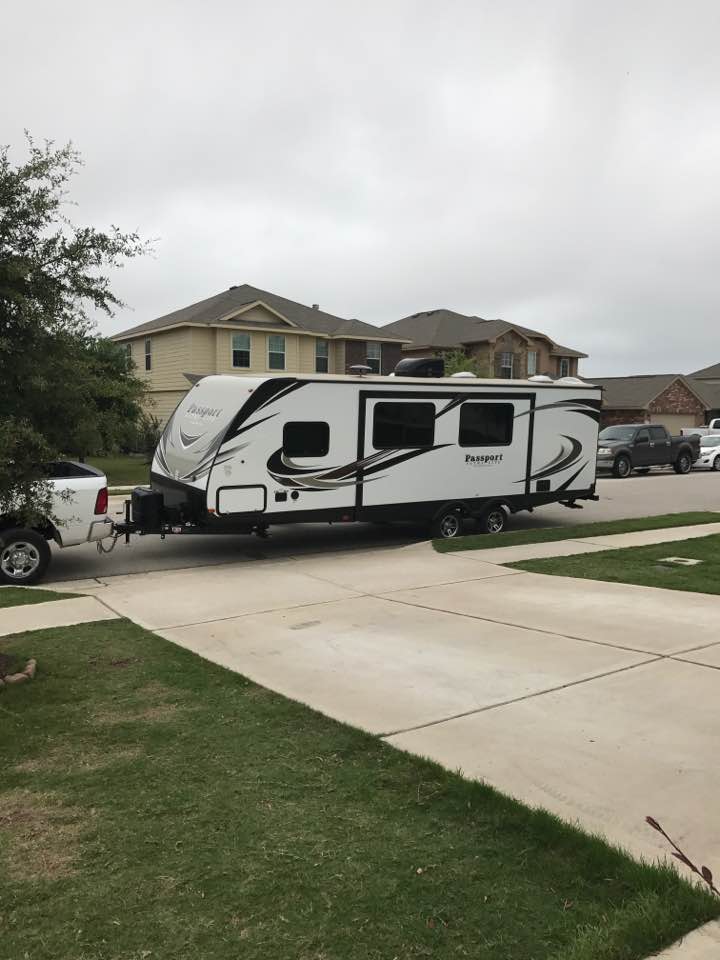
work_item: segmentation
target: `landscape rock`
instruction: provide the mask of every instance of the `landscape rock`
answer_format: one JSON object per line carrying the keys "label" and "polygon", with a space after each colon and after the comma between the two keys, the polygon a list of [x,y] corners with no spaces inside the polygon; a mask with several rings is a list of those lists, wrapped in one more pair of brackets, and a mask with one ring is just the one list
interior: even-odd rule
{"label": "landscape rock", "polygon": [[29,681],[30,677],[24,673],[15,673],[17,674],[6,675],[4,679],[6,684],[13,684],[25,682]]}
{"label": "landscape rock", "polygon": [[23,671],[24,674],[30,679],[34,679],[36,671],[37,665],[36,659],[32,658],[28,662]]}

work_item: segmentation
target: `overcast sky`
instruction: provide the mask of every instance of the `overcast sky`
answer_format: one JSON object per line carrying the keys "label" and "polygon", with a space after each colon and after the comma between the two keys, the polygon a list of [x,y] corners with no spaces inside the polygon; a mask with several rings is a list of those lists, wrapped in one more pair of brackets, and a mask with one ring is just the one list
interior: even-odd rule
{"label": "overcast sky", "polygon": [[245,282],[341,315],[381,325],[416,311],[439,307],[521,323],[545,331],[557,341],[591,354],[580,370],[591,375],[688,371],[720,360],[720,2],[692,0],[450,2],[246,2],[30,2],[5,7],[0,52],[0,137],[22,158],[23,130],[61,142],[72,139],[87,163],[73,187],[77,221],[136,230],[158,239],[155,256],[119,271],[114,287],[132,308],[102,322],[103,332],[114,332]]}

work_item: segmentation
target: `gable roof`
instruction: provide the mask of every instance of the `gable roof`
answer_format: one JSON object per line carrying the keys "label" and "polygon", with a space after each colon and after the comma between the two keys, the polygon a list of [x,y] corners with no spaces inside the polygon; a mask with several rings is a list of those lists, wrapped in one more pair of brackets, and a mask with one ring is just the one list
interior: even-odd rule
{"label": "gable roof", "polygon": [[664,375],[644,375],[625,377],[596,378],[598,377],[587,378],[588,382],[603,388],[603,409],[643,410],[648,408],[653,401],[676,381],[680,380],[686,387],[702,403],[707,405],[708,398],[698,389],[698,385],[690,382],[683,374],[668,374]]}
{"label": "gable roof", "polygon": [[715,364],[707,367],[688,375],[690,378],[699,379],[720,379],[720,363]]}
{"label": "gable roof", "polygon": [[112,335],[110,339],[117,340],[138,336],[173,327],[191,324],[208,325],[219,322],[242,325],[242,316],[237,314],[255,305],[266,306],[277,317],[261,325],[284,327],[288,325],[302,331],[333,337],[402,341],[402,337],[356,319],[344,319],[246,284],[241,284],[201,301]]}
{"label": "gable roof", "polygon": [[437,349],[454,349],[474,343],[491,341],[511,330],[527,338],[543,338],[551,344],[551,354],[569,357],[583,358],[588,355],[579,351],[556,344],[547,334],[499,319],[487,320],[477,316],[468,316],[443,308],[415,313],[381,328],[389,334],[401,337],[407,341],[411,341],[414,348],[431,347]]}

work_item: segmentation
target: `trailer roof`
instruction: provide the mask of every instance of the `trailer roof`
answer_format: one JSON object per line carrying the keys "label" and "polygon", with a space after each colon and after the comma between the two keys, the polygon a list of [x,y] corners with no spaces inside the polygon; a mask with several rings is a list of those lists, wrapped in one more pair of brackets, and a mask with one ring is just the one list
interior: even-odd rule
{"label": "trailer roof", "polygon": [[272,373],[255,375],[211,375],[197,379],[197,384],[206,380],[221,381],[235,381],[241,386],[251,381],[257,383],[277,379],[286,379],[309,382],[334,382],[372,384],[405,384],[417,387],[428,386],[472,386],[527,387],[540,389],[565,388],[598,390],[602,387],[573,377],[551,381],[508,379],[495,379],[475,377],[448,377],[440,378],[418,377],[400,377],[368,374],[362,375],[322,374],[310,374],[283,372]]}

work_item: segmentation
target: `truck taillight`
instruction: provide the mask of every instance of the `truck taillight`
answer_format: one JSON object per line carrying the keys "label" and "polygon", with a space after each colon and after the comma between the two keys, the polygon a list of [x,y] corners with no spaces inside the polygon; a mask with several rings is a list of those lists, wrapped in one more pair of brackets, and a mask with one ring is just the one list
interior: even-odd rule
{"label": "truck taillight", "polygon": [[96,499],[94,511],[95,515],[106,514],[108,510],[109,500],[108,491],[108,487],[103,487],[98,493]]}

